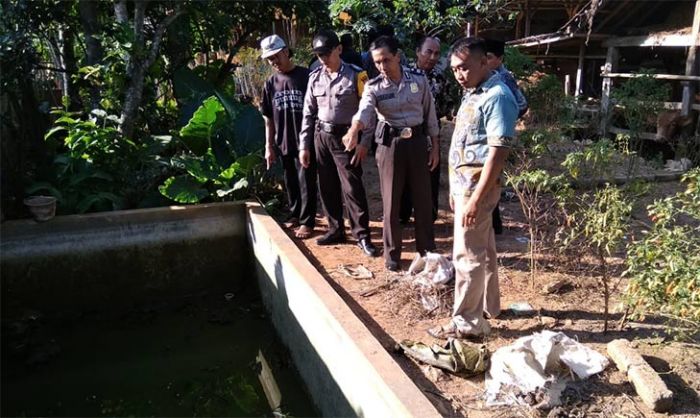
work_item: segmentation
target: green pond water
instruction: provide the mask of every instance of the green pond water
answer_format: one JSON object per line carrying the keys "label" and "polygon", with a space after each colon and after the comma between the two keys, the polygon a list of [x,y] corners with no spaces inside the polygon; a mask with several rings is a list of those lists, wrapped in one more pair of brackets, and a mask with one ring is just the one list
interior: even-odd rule
{"label": "green pond water", "polygon": [[259,378],[260,366],[255,357],[261,352],[268,363],[281,394],[281,405],[275,413],[291,416],[319,416],[296,370],[265,314],[258,295],[227,295],[218,293],[191,297],[173,306],[154,306],[141,308],[124,315],[107,317],[96,313],[70,319],[47,318],[39,311],[24,311],[11,318],[3,318],[2,367],[2,416],[274,416]]}

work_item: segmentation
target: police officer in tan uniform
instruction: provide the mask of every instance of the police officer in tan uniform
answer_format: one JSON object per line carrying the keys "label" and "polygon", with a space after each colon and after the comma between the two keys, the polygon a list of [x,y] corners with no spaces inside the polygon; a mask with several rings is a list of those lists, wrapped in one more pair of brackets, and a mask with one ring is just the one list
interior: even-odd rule
{"label": "police officer in tan uniform", "polygon": [[[429,171],[437,166],[439,160],[438,127],[434,102],[428,82],[423,73],[401,66],[398,41],[394,37],[381,36],[369,46],[373,61],[381,73],[369,82],[363,93],[358,112],[354,115],[352,126],[343,139],[349,149],[358,144],[358,135],[361,130],[369,126],[378,118],[375,135],[378,146],[376,154],[383,202],[384,225],[383,236],[385,263],[387,269],[397,272],[401,255],[402,231],[399,221],[399,212],[402,193],[407,180],[411,185],[412,199],[415,205],[415,230],[417,251],[421,254],[435,249],[432,221],[432,210],[430,178]],[[433,144],[430,152],[428,140]]]}
{"label": "police officer in tan uniform", "polygon": [[370,146],[368,139],[361,142],[349,151],[342,142],[342,136],[348,131],[353,114],[357,111],[362,91],[367,80],[367,74],[359,67],[343,62],[340,57],[342,47],[336,34],[328,29],[317,34],[312,41],[313,50],[322,65],[311,72],[304,102],[300,144],[299,159],[305,167],[309,162],[312,154],[311,148],[315,146],[320,194],[328,219],[329,231],[316,241],[320,245],[330,245],[346,242],[343,215],[343,201],[348,211],[352,233],[358,241],[358,245],[368,256],[377,256],[378,252],[370,240],[368,205],[365,191],[362,181],[362,169],[361,164]]}

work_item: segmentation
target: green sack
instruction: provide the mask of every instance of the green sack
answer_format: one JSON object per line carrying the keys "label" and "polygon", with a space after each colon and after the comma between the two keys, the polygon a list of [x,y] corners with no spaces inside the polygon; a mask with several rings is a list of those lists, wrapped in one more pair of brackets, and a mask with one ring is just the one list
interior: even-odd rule
{"label": "green sack", "polygon": [[473,344],[456,339],[449,339],[444,347],[436,345],[430,347],[421,342],[416,342],[409,340],[404,340],[398,345],[406,355],[418,361],[450,372],[463,377],[468,377],[483,373],[489,368],[490,360],[490,353],[485,345]]}

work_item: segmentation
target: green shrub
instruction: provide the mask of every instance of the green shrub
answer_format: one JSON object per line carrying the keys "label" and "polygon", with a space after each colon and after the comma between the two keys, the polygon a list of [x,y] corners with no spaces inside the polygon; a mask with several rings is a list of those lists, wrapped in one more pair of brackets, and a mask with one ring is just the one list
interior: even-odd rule
{"label": "green shrub", "polygon": [[700,327],[700,225],[700,169],[696,168],[687,173],[682,180],[687,184],[686,190],[675,195],[655,202],[648,208],[653,224],[644,234],[642,239],[632,242],[628,245],[625,275],[630,279],[627,289],[626,300],[634,315],[658,314],[692,327],[697,332]]}
{"label": "green shrub", "polygon": [[514,77],[518,80],[524,80],[534,72],[535,68],[535,63],[530,57],[521,52],[518,48],[512,47],[506,47],[503,61],[507,69],[513,73]]}
{"label": "green shrub", "polygon": [[573,98],[568,97],[564,94],[564,90],[562,84],[556,76],[551,74],[546,74],[537,80],[530,84],[525,84],[525,96],[527,97],[529,105],[528,118],[530,123],[532,124],[559,129],[563,126],[567,126],[573,123],[574,117],[574,113]]}
{"label": "green shrub", "polygon": [[52,143],[51,147],[59,150],[49,171],[41,175],[26,190],[27,195],[44,192],[57,197],[59,213],[64,214],[123,209],[138,206],[162,171],[163,165],[158,162],[157,154],[164,149],[164,143],[156,138],[146,139],[137,143],[121,136],[116,127],[118,116],[108,115],[103,110],[95,109],[90,119],[86,119],[78,112],[72,114],[59,109],[52,112],[58,116],[53,127],[44,137],[47,142]]}

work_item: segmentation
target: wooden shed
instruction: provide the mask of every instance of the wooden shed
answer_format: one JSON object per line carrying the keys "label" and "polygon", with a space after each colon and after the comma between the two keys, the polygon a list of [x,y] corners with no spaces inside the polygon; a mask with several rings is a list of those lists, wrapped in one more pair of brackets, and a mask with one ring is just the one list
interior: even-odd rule
{"label": "wooden shed", "polygon": [[700,104],[693,103],[700,79],[696,56],[700,40],[698,33],[700,25],[700,0],[664,1],[620,0],[517,0],[510,3],[510,7],[517,17],[511,26],[480,31],[481,36],[496,36],[510,40],[507,44],[517,47],[549,72],[559,76],[565,87],[565,92],[577,97],[594,98],[601,113],[601,130],[607,133],[610,108],[610,92],[613,85],[623,79],[632,77],[642,68],[653,70],[657,79],[670,80],[672,88],[671,102],[664,103],[666,108],[679,109],[684,116],[692,110],[700,110]]}

